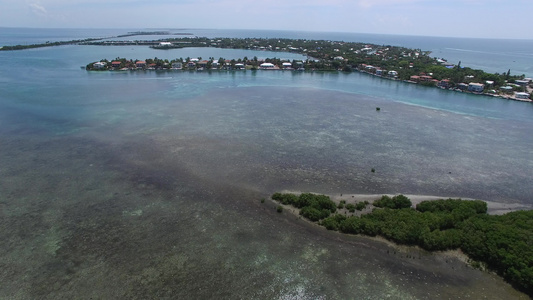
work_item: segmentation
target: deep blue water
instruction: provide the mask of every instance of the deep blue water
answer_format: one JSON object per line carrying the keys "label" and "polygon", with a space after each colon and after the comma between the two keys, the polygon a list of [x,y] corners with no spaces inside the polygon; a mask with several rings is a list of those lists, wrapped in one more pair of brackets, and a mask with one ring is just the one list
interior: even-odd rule
{"label": "deep blue water", "polygon": [[[1,282],[0,297],[26,299],[91,298],[276,299],[367,299],[484,298],[519,298],[506,283],[490,274],[477,271],[453,259],[412,249],[407,253],[368,239],[336,235],[307,225],[288,213],[277,214],[272,203],[259,201],[280,190],[309,191],[335,194],[362,193],[367,194],[400,193],[474,198],[531,206],[533,167],[532,104],[464,94],[390,81],[358,73],[305,73],[278,71],[214,72],[162,71],[88,72],[79,67],[103,58],[127,57],[132,59],[194,57],[260,57],[267,52],[230,50],[189,48],[163,52],[144,47],[67,46],[0,53],[0,241]],[[36,34],[33,39],[85,37],[87,32],[57,32],[44,30],[46,37]],[[218,35],[225,32],[198,30],[199,35]],[[240,31],[225,31],[237,35],[253,34]],[[113,32],[94,30],[93,35]]]}

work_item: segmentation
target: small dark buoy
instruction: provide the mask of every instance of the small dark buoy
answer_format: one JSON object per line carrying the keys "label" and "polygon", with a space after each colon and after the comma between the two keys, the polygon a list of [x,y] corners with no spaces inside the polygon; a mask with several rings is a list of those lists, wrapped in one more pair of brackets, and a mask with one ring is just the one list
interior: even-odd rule
{"label": "small dark buoy", "polygon": [[376,111],[380,111],[380,107],[376,107]]}

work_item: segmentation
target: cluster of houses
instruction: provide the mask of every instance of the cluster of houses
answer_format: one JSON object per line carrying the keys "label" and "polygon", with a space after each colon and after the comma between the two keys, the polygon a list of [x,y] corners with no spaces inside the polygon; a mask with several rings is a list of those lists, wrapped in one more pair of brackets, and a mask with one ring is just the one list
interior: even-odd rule
{"label": "cluster of houses", "polygon": [[[414,83],[423,83],[436,86],[445,89],[452,89],[456,91],[465,91],[478,94],[497,95],[512,99],[529,101],[531,94],[527,92],[515,92],[515,88],[524,88],[524,90],[529,91],[529,86],[533,83],[533,79],[529,78],[526,78],[522,80],[515,80],[514,83],[507,83],[506,85],[499,87],[499,91],[495,89],[494,81],[486,81],[482,83],[474,81],[474,76],[470,75],[465,77],[465,82],[454,84],[448,79],[444,79],[440,80],[433,78],[432,74],[421,73],[421,74],[412,76],[405,82]],[[363,64],[357,68],[361,71],[385,78],[398,79],[398,72],[393,70],[391,71],[387,71],[375,66]]]}
{"label": "cluster of houses", "polygon": [[171,62],[166,62],[160,61],[148,63],[145,61],[138,60],[134,62],[125,60],[117,60],[109,62],[105,61],[96,62],[92,64],[92,69],[97,70],[167,70],[171,69],[176,70],[217,70],[221,69],[226,70],[243,70],[248,69],[277,70],[304,70],[304,61],[298,61],[292,62],[288,61],[284,61],[277,65],[270,62],[256,61],[252,64],[246,64],[243,62],[232,60],[226,60],[222,61],[216,60],[201,60],[197,58],[191,58],[184,62],[180,60],[175,60]]}
{"label": "cluster of houses", "polygon": [[[471,82],[465,83],[463,82],[456,84],[452,87],[450,80],[448,79],[439,80],[433,79],[431,75],[424,75],[417,76],[411,76],[409,82],[415,83],[426,82],[430,82],[441,88],[448,89],[452,88],[457,91],[466,91],[474,93],[493,95],[497,95],[501,94],[519,100],[530,100],[530,93],[524,92],[515,92],[515,87],[523,87],[527,90],[528,85],[533,82],[533,79],[529,78],[522,80],[516,80],[515,83],[507,83],[506,85],[499,87],[499,91],[495,89],[494,81],[487,80],[483,83],[475,82]],[[472,76],[467,76],[465,79],[469,81],[475,78]]]}
{"label": "cluster of houses", "polygon": [[[301,61],[261,60],[205,60],[198,58],[189,58],[184,61],[180,59],[171,61],[157,59],[145,61],[139,60],[135,61],[122,59],[111,61],[102,61],[93,63],[91,68],[89,65],[86,69],[101,70],[194,70],[198,71],[205,70],[244,70],[249,69],[272,70],[296,70],[301,71],[305,70],[305,63]],[[532,78],[526,78],[522,80],[515,80],[514,83],[508,83],[502,86],[495,86],[493,81],[476,82],[475,78],[471,75],[464,78],[464,82],[458,83],[452,83],[450,79],[445,79],[439,80],[433,77],[432,74],[421,73],[418,75],[413,75],[405,82],[423,84],[436,86],[445,89],[497,96],[518,100],[526,101],[530,101],[531,92],[529,87],[533,82]],[[399,80],[399,73],[395,70],[386,70],[370,65],[363,64],[356,66],[360,71],[372,74],[378,76],[395,80]],[[341,55],[333,58],[334,61],[347,61]]]}

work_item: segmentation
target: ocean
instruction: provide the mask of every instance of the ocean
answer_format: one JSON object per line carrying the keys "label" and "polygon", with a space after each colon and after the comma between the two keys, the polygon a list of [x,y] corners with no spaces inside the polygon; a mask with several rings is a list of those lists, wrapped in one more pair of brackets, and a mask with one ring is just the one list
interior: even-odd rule
{"label": "ocean", "polygon": [[[88,72],[79,67],[104,58],[126,57],[130,59],[196,57],[238,58],[272,56],[298,60],[298,54],[203,48],[191,48],[162,51],[139,46],[113,47],[73,45],[0,53],[0,267],[0,298],[13,299],[381,299],[485,298],[490,299],[526,299],[498,277],[475,269],[451,255],[433,254],[413,248],[396,247],[376,240],[332,233],[307,223],[288,213],[277,214],[274,203],[260,201],[279,191],[306,191],[333,194],[372,194],[397,193],[472,198],[525,207],[532,207],[533,138],[529,132],[533,121],[532,104],[466,94],[390,81],[359,73],[301,73],[281,71],[210,72],[156,71],[122,72]],[[395,44],[454,55],[465,65],[510,69],[509,60],[532,62],[526,48],[532,41],[509,40],[504,50],[500,41],[443,38],[432,38],[331,33],[183,29],[175,30],[203,36],[311,38]],[[117,35],[136,30],[1,29],[0,45]],[[512,69],[532,72],[526,62]]]}

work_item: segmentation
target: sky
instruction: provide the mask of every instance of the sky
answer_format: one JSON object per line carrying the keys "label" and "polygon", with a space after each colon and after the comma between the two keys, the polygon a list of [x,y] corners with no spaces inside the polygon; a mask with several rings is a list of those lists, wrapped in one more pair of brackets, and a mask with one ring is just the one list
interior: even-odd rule
{"label": "sky", "polygon": [[461,37],[533,39],[533,0],[0,0],[0,27],[92,28],[194,28],[217,29],[254,29],[369,33]]}

